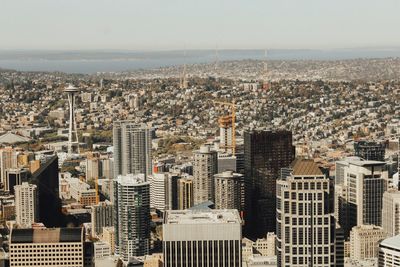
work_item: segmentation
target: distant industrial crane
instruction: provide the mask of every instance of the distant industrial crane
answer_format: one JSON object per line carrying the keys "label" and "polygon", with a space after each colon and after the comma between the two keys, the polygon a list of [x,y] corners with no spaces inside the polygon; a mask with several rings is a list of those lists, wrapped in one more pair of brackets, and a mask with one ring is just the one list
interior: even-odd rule
{"label": "distant industrial crane", "polygon": [[183,70],[180,78],[180,89],[186,89],[188,86],[188,84],[186,72],[186,50],[185,48],[184,55],[184,61],[185,61],[183,66]]}
{"label": "distant industrial crane", "polygon": [[236,111],[236,105],[234,101],[232,102],[214,101],[214,104],[230,107],[231,111],[230,115],[221,116],[218,120],[220,128],[227,129],[231,128],[231,135],[232,143],[231,145],[227,144],[222,146],[222,148],[226,149],[230,149],[232,150],[232,154],[235,155],[236,145],[236,133],[235,129]]}
{"label": "distant industrial crane", "polygon": [[264,62],[263,79],[263,83],[262,88],[266,90],[270,88],[269,78],[268,71],[267,54],[267,49],[265,49],[264,56]]}

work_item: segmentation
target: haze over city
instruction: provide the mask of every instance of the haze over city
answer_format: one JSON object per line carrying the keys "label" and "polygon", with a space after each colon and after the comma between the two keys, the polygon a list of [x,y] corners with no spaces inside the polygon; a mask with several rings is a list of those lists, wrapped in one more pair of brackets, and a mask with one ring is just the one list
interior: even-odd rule
{"label": "haze over city", "polygon": [[400,68],[399,1],[243,0],[114,0],[34,0],[0,0],[0,266],[108,267],[400,267]]}

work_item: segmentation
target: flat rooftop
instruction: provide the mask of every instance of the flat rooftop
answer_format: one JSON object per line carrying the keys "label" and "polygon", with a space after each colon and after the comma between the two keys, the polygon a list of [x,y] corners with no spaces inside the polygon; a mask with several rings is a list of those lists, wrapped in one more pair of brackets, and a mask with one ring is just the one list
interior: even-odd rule
{"label": "flat rooftop", "polygon": [[83,228],[47,228],[45,229],[13,229],[11,232],[11,236],[10,243],[49,243],[72,242],[84,242],[83,233]]}
{"label": "flat rooftop", "polygon": [[164,221],[165,224],[212,224],[241,223],[241,219],[237,210],[231,209],[233,210],[175,210],[167,211]]}

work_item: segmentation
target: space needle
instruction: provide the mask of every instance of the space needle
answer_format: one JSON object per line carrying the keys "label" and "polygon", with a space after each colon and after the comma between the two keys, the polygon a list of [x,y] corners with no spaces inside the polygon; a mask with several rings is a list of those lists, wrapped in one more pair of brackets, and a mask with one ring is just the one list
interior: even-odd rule
{"label": "space needle", "polygon": [[64,89],[64,92],[66,92],[68,96],[69,108],[69,124],[68,145],[68,157],[71,158],[73,153],[79,153],[79,146],[77,130],[76,124],[75,113],[75,95],[79,92],[78,88],[77,88],[70,84],[69,86]]}

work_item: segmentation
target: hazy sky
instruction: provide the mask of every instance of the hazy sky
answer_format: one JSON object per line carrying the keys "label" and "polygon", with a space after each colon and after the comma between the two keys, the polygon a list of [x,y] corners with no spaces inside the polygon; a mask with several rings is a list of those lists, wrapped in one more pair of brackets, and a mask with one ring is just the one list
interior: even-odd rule
{"label": "hazy sky", "polygon": [[0,0],[0,49],[104,49],[155,50],[213,48],[281,48],[336,48],[400,46],[400,0],[394,0]]}

